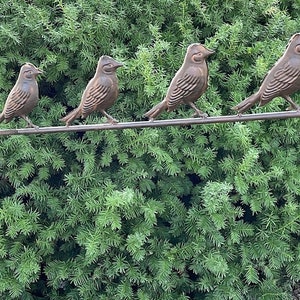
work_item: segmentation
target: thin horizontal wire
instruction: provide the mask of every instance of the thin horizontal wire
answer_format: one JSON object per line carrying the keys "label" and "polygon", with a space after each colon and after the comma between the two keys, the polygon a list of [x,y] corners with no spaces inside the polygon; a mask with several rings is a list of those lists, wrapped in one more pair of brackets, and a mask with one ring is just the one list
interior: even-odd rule
{"label": "thin horizontal wire", "polygon": [[252,114],[241,115],[237,115],[215,116],[204,118],[171,119],[163,120],[145,121],[129,122],[125,122],[114,124],[105,123],[101,124],[80,125],[47,127],[33,128],[7,129],[0,129],[0,136],[19,135],[42,134],[50,133],[73,132],[98,131],[101,130],[118,130],[138,128],[158,127],[188,125],[198,125],[205,124],[222,123],[245,122],[258,120],[281,119],[296,118],[300,118],[300,111],[285,111],[283,112],[276,112]]}

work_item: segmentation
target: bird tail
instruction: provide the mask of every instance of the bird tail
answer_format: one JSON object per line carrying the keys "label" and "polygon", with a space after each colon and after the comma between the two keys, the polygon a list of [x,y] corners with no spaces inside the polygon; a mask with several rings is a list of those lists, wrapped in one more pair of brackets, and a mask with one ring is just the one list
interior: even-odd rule
{"label": "bird tail", "polygon": [[256,94],[253,94],[235,106],[231,108],[239,113],[239,114],[244,112],[250,108],[256,103],[260,100],[260,97],[258,93],[254,93]]}
{"label": "bird tail", "polygon": [[59,120],[66,123],[66,126],[69,126],[76,118],[80,117],[81,113],[81,111],[79,107],[73,110],[64,117]]}
{"label": "bird tail", "polygon": [[4,113],[3,111],[0,115],[0,123],[4,121],[5,118]]}
{"label": "bird tail", "polygon": [[167,102],[164,100],[162,101],[156,105],[154,107],[144,114],[144,117],[148,117],[151,120],[155,119],[157,116],[165,110],[167,109]]}

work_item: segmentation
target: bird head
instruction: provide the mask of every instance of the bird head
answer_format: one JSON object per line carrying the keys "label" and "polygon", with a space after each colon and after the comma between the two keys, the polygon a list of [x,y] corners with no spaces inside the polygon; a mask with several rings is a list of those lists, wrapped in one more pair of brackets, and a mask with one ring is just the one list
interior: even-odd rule
{"label": "bird head", "polygon": [[199,43],[195,43],[188,46],[186,54],[186,59],[190,60],[193,62],[198,63],[196,62],[201,62],[209,56],[214,53],[215,53],[214,51],[207,48],[203,45]]}
{"label": "bird head", "polygon": [[105,73],[107,74],[111,74],[116,71],[115,70],[123,65],[122,63],[118,62],[109,56],[103,55],[105,56],[101,56],[98,63],[98,67]]}
{"label": "bird head", "polygon": [[300,55],[300,33],[296,33],[291,37],[287,46],[286,51],[287,52],[291,54],[295,54]]}
{"label": "bird head", "polygon": [[33,65],[34,64],[29,63],[25,63],[21,68],[20,73],[21,74],[23,78],[30,79],[36,78],[36,76],[43,73],[43,71]]}

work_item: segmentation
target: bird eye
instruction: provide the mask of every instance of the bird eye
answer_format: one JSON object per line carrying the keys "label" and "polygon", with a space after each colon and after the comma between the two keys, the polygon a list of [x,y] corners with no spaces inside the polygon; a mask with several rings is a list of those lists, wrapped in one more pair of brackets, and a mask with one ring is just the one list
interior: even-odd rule
{"label": "bird eye", "polygon": [[300,45],[297,45],[295,48],[296,53],[300,53]]}
{"label": "bird eye", "polygon": [[194,61],[197,61],[195,62],[200,61],[202,60],[202,56],[203,56],[202,52],[197,52],[199,53],[195,53],[193,56]]}

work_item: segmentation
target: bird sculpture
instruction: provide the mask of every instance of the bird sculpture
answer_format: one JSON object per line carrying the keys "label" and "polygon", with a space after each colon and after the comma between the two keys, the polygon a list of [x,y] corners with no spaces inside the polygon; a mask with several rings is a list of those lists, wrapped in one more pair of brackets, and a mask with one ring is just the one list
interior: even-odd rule
{"label": "bird sculpture", "polygon": [[21,117],[27,122],[27,126],[37,128],[38,126],[34,125],[31,121],[27,115],[31,112],[38,102],[39,98],[38,84],[36,79],[38,75],[42,73],[42,70],[41,70],[30,63],[25,63],[21,68],[17,81],[8,96],[2,112],[0,115],[0,122],[4,122],[6,123],[10,121],[15,117]]}
{"label": "bird sculpture", "polygon": [[161,113],[166,110],[169,112],[174,110],[181,104],[187,104],[195,110],[194,116],[207,117],[207,115],[197,108],[194,103],[206,90],[208,86],[208,69],[206,59],[215,51],[210,50],[200,43],[195,43],[188,46],[183,64],[177,72],[171,82],[164,99],[143,115],[152,121]]}
{"label": "bird sculpture", "polygon": [[98,111],[107,117],[109,123],[117,123],[117,121],[105,111],[112,106],[116,100],[119,94],[118,87],[118,80],[116,74],[116,69],[124,65],[118,62],[109,56],[101,56],[98,62],[97,68],[94,77],[90,80],[83,93],[80,104],[78,107],[61,119],[61,121],[65,122],[68,127],[75,119],[80,117],[85,118],[93,112]]}
{"label": "bird sculpture", "polygon": [[300,89],[300,33],[296,33],[291,38],[287,46],[285,51],[281,57],[270,70],[265,77],[258,91],[232,108],[234,110],[241,114],[250,108],[256,103],[259,103],[259,106],[264,106],[276,97],[282,97],[291,105],[285,110],[299,110],[300,108],[289,96]]}

